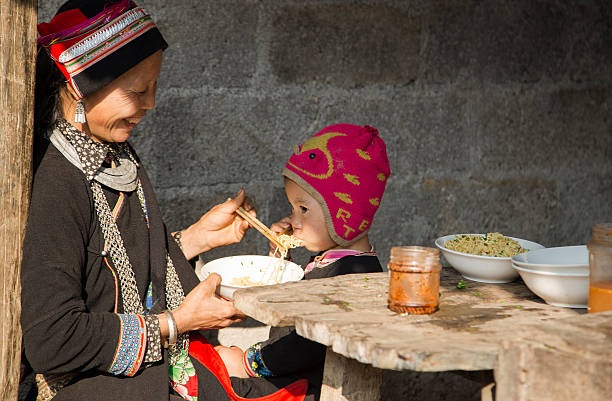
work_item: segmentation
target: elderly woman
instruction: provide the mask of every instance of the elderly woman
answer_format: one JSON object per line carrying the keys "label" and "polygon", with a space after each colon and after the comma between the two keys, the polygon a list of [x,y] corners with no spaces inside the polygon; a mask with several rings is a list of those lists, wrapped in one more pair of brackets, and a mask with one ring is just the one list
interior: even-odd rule
{"label": "elderly woman", "polygon": [[167,234],[151,184],[135,152],[126,141],[147,112],[154,108],[156,87],[166,43],[147,12],[128,0],[109,3],[102,0],[71,0],[64,4],[50,23],[39,24],[35,134],[48,139],[45,155],[35,161],[37,166],[24,249],[22,269],[22,321],[25,355],[36,375],[39,400],[167,400],[171,399],[230,400],[275,393],[265,400],[303,400],[307,384],[302,380],[278,391],[279,385],[258,378],[234,386],[213,347],[193,332],[199,330],[224,327],[244,318],[232,303],[213,294],[221,278],[215,274],[200,283],[188,260],[215,247],[241,241],[248,225],[233,212],[241,205],[250,208],[243,190],[226,202],[214,207],[193,225],[172,235]]}

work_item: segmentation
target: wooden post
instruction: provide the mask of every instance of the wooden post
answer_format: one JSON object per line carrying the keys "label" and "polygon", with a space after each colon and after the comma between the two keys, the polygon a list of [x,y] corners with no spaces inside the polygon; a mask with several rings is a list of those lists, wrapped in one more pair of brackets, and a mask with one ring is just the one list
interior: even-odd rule
{"label": "wooden post", "polygon": [[382,382],[382,370],[375,368],[368,364],[363,364],[355,360],[347,358],[334,352],[328,346],[325,362],[322,388],[320,397],[321,401],[378,401],[380,398],[380,389]]}
{"label": "wooden post", "polygon": [[22,244],[25,231],[27,212],[30,198],[33,119],[34,107],[34,80],[36,45],[37,0],[2,0],[0,4],[0,108],[1,112],[0,125],[0,298],[1,305],[0,316],[0,400],[13,400],[17,398],[18,382],[20,370],[21,330],[19,322],[20,312],[20,289],[19,276]]}

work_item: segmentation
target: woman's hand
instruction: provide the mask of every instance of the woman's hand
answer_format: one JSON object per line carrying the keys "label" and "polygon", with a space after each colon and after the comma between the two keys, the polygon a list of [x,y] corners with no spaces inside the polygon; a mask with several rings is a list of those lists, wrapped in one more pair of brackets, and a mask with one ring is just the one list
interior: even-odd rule
{"label": "woman's hand", "polygon": [[[177,324],[179,333],[189,332],[189,331],[209,329],[219,329],[244,320],[247,316],[235,308],[232,302],[215,294],[215,289],[221,282],[221,277],[217,274],[213,273],[199,284],[188,294],[183,302],[176,310],[172,311]],[[168,325],[164,314],[159,314],[162,335],[168,336]]]}
{"label": "woman's hand", "polygon": [[219,353],[227,369],[230,376],[244,378],[248,378],[250,377],[244,367],[243,361],[244,355],[243,351],[238,347],[235,346],[227,347],[221,345],[215,346],[215,350]]}
{"label": "woman's hand", "polygon": [[247,222],[234,212],[241,206],[255,216],[255,211],[252,203],[250,199],[246,197],[244,189],[241,189],[235,197],[213,207],[194,224],[182,231],[181,238],[181,242],[184,254],[188,260],[196,256],[213,248],[234,243],[241,241],[249,226]]}
{"label": "woman's hand", "polygon": [[[291,218],[289,216],[282,218],[279,222],[273,223],[270,227],[271,231],[275,232],[277,234],[287,233],[291,231],[291,226],[290,222]],[[274,242],[270,241],[269,244],[270,247],[269,256],[278,257],[279,255],[277,251],[277,246]],[[288,255],[288,260],[291,257]]]}

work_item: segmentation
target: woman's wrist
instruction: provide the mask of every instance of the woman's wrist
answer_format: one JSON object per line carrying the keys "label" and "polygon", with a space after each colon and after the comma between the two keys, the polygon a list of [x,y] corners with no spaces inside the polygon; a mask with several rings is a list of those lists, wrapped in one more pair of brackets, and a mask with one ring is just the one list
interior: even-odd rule
{"label": "woman's wrist", "polygon": [[168,345],[172,345],[176,344],[178,336],[178,327],[175,319],[172,312],[168,310],[164,311],[164,315],[165,314],[167,318],[168,330]]}
{"label": "woman's wrist", "polygon": [[164,343],[165,343],[168,337],[169,332],[169,328],[167,320],[167,316],[163,313],[159,313],[161,314],[156,315],[158,319],[160,332],[160,336],[163,344]]}
{"label": "woman's wrist", "polygon": [[178,334],[183,334],[183,333],[191,331],[195,329],[191,324],[189,320],[188,316],[185,315],[185,310],[179,306],[180,307],[172,311],[173,316],[177,327]]}
{"label": "woman's wrist", "polygon": [[211,249],[206,243],[202,243],[202,239],[206,236],[198,235],[197,230],[192,226],[180,231],[180,240],[182,248],[181,248],[187,260],[192,259],[202,253],[206,252]]}
{"label": "woman's wrist", "polygon": [[157,317],[159,322],[160,334],[163,343],[171,343],[171,339],[176,333],[176,337],[181,334],[190,330],[186,329],[187,325],[186,324],[183,316],[179,309],[172,311],[167,310],[157,315]]}

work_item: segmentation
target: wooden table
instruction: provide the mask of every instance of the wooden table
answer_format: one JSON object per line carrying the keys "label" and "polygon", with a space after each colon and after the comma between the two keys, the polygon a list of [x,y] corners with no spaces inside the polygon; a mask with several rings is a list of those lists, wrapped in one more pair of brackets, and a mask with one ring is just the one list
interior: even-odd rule
{"label": "wooden table", "polygon": [[505,284],[486,284],[465,280],[466,286],[463,290],[455,287],[462,277],[451,268],[445,267],[441,274],[440,310],[430,315],[407,315],[397,314],[387,309],[388,285],[388,273],[348,275],[326,279],[311,280],[266,287],[256,287],[236,292],[233,299],[236,307],[255,319],[273,326],[295,326],[299,335],[328,346],[321,400],[378,400],[382,369],[426,371],[471,370],[492,370],[503,342],[518,339],[524,326],[549,320],[575,317],[587,311],[583,309],[572,309],[550,306],[529,291],[521,280]]}

